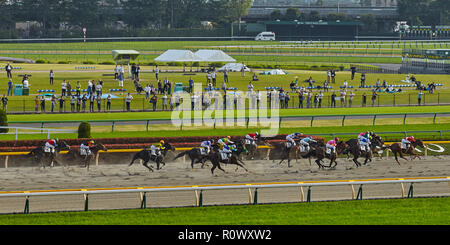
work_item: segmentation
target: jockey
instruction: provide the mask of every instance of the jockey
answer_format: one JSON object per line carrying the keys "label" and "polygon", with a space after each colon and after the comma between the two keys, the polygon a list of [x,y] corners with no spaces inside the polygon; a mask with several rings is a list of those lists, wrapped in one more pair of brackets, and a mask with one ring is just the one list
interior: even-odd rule
{"label": "jockey", "polygon": [[307,136],[309,137],[306,137],[301,140],[300,139],[300,144],[305,147],[305,150],[308,151],[309,149],[309,143],[315,143],[316,141],[312,139],[312,136]]}
{"label": "jockey", "polygon": [[151,151],[151,155],[153,156],[157,156],[161,155],[161,150],[165,149],[164,148],[164,140],[160,140],[160,142],[154,145],[151,145],[150,149]]}
{"label": "jockey", "polygon": [[260,136],[258,132],[254,132],[256,133],[250,133],[245,136],[245,140],[246,139],[250,140],[251,144],[255,144],[256,146],[256,141]]}
{"label": "jockey", "polygon": [[83,155],[90,155],[91,153],[90,148],[94,146],[95,143],[94,140],[91,140],[86,143],[87,142],[82,142],[80,146],[80,154]]}
{"label": "jockey", "polygon": [[415,142],[416,140],[415,141],[414,136],[411,136],[407,137],[403,139],[402,139],[401,143],[402,149],[408,149],[410,144]]}
{"label": "jockey", "polygon": [[231,136],[228,136],[224,138],[220,138],[218,141],[219,146],[222,148],[227,145],[232,144],[233,144],[235,143],[231,141]]}
{"label": "jockey", "polygon": [[373,132],[369,131],[365,132],[363,132],[358,135],[358,139],[359,143],[365,151],[367,151],[369,150],[369,146],[371,142],[372,137],[374,134]]}
{"label": "jockey", "polygon": [[[57,138],[55,139],[51,139],[45,143],[45,150],[49,149],[49,150],[51,151],[48,151],[53,153],[55,148],[57,145],[58,140]],[[47,150],[46,152],[48,152]]]}
{"label": "jockey", "polygon": [[208,140],[206,140],[202,142],[200,146],[204,148],[207,155],[210,151],[211,146],[212,148],[212,144],[214,144],[214,140],[212,139]]}
{"label": "jockey", "polygon": [[297,133],[288,134],[290,135],[286,136],[286,141],[291,143],[292,145],[290,146],[295,146],[295,142],[294,139],[300,139],[298,138],[304,134],[302,133],[301,133],[295,132]]}
{"label": "jockey", "polygon": [[326,145],[326,148],[329,149],[330,149],[330,154],[334,153],[336,149],[337,142],[339,141],[339,138],[335,137],[333,140],[329,140]]}
{"label": "jockey", "polygon": [[222,156],[222,160],[224,160],[228,159],[229,156],[230,158],[232,151],[231,147],[227,146],[229,145],[224,145],[222,149],[219,149],[219,153],[220,152]]}

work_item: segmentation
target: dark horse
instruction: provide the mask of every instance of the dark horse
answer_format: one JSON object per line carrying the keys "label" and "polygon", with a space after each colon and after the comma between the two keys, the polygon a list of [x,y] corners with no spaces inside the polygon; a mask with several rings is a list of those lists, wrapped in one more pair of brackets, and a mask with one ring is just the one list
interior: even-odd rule
{"label": "dark horse", "polygon": [[230,164],[237,165],[235,172],[239,168],[237,167],[241,167],[247,171],[249,171],[242,165],[246,165],[243,161],[239,159],[240,154],[245,151],[242,141],[237,141],[235,145],[236,146],[234,150],[232,152],[231,156],[224,160],[223,159],[220,152],[219,153],[219,148],[217,144],[213,145],[213,149],[212,150],[207,156],[207,160],[211,161],[212,164],[211,173],[214,174],[214,169],[218,168],[224,172],[226,172],[225,170],[221,168],[220,163]]}
{"label": "dark horse", "polygon": [[26,155],[34,158],[33,159],[33,160],[38,163],[44,168],[51,165],[53,161],[54,162],[58,162],[55,159],[59,152],[63,150],[69,150],[70,146],[64,141],[59,141],[56,147],[55,148],[54,152],[45,152],[45,144],[42,144],[30,151],[31,152]]}
{"label": "dark horse", "polygon": [[165,156],[169,150],[174,151],[175,151],[175,148],[171,145],[168,143],[163,144],[164,149],[159,152],[162,154],[157,154],[156,156],[152,156],[151,154],[151,150],[150,150],[146,148],[136,153],[133,158],[130,164],[128,165],[131,166],[134,162],[135,160],[139,159],[143,160],[143,165],[151,171],[153,172],[153,168],[152,167],[147,165],[147,164],[150,160],[155,162],[157,165],[157,170],[161,169],[160,168],[160,164],[164,164],[162,165],[165,166],[164,159]]}
{"label": "dark horse", "polygon": [[345,142],[348,146],[342,153],[345,154],[349,154],[353,155],[353,161],[357,167],[361,166],[357,159],[360,157],[364,157],[365,158],[364,165],[366,165],[368,161],[372,162],[373,153],[378,150],[376,149],[382,148],[384,143],[380,136],[376,135],[374,135],[370,141],[370,148],[368,151],[362,150],[360,145],[358,139],[351,139]]}
{"label": "dark horse", "polygon": [[77,149],[73,148],[69,150],[65,159],[66,161],[70,160],[82,164],[89,170],[89,167],[90,163],[94,158],[100,150],[105,151],[107,151],[107,149],[103,144],[99,143],[98,143],[94,146],[90,148],[91,153],[88,155],[81,155],[80,153],[80,149]]}
{"label": "dark horse", "polygon": [[396,161],[400,166],[400,163],[397,156],[398,155],[403,159],[407,161],[409,161],[402,155],[404,154],[408,154],[411,156],[411,160],[413,160],[416,158],[422,159],[420,157],[420,156],[414,153],[415,148],[418,146],[425,148],[423,142],[419,139],[412,143],[411,143],[408,149],[402,149],[401,144],[402,143],[393,143],[389,148],[393,153]]}
{"label": "dark horse", "polygon": [[[280,164],[285,160],[287,159],[288,163],[288,167],[292,167],[290,164],[290,162],[295,156],[298,151],[298,149],[299,147],[297,143],[295,146],[291,145],[291,142],[285,142],[277,144],[276,144],[274,148],[271,152],[272,152],[279,155],[281,159],[279,163],[277,164]],[[294,156],[291,155],[295,154],[294,155]]]}
{"label": "dark horse", "polygon": [[[334,161],[334,167],[333,165],[334,168],[337,164],[336,160],[338,156],[343,150],[347,148],[347,144],[343,141],[338,141],[337,145],[336,146],[336,151],[332,153],[327,153],[326,150],[326,146],[323,144],[319,145],[313,149],[303,156],[301,156],[305,158],[314,157],[316,158],[316,163],[319,167],[319,169],[326,167],[331,168]],[[321,161],[326,158],[331,160],[330,161],[330,165],[329,166],[325,166],[321,164]]]}
{"label": "dark horse", "polygon": [[207,154],[206,153],[202,155],[201,153],[201,149],[196,147],[190,150],[184,151],[178,154],[173,160],[175,160],[186,155],[188,155],[191,160],[191,166],[192,170],[194,167],[194,163],[202,163],[202,169],[207,158]]}
{"label": "dark horse", "polygon": [[247,155],[248,155],[247,159],[253,160],[255,158],[258,148],[258,144],[259,146],[260,142],[263,142],[264,145],[267,145],[267,139],[260,137],[258,137],[254,143],[250,143],[250,140],[246,139],[243,139],[244,143],[245,142],[244,146],[247,151]]}

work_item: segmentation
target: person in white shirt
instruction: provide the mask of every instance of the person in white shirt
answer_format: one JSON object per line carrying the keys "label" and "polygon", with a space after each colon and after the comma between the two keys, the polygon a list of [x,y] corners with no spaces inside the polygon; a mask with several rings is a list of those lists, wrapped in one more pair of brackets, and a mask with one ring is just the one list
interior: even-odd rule
{"label": "person in white shirt", "polygon": [[252,92],[253,90],[253,86],[251,82],[249,82],[248,88],[248,92]]}
{"label": "person in white shirt", "polygon": [[63,82],[61,84],[62,93],[61,96],[66,96],[66,88],[67,84],[65,80],[63,80]]}
{"label": "person in white shirt", "polygon": [[126,101],[127,111],[130,111],[130,105],[133,98],[129,92],[128,95],[126,97]]}
{"label": "person in white shirt", "polygon": [[215,88],[216,85],[216,77],[217,75],[215,71],[214,70],[211,76],[212,76],[212,83]]}
{"label": "person in white shirt", "polygon": [[27,78],[25,78],[22,83],[23,83],[23,88],[25,89],[29,88],[29,83]]}

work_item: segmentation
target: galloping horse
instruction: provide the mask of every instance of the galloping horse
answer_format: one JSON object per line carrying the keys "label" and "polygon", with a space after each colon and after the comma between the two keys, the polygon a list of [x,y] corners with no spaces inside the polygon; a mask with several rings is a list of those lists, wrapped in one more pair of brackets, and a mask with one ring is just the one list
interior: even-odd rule
{"label": "galloping horse", "polygon": [[67,153],[68,159],[66,157],[65,161],[70,160],[84,165],[87,169],[89,172],[89,167],[90,163],[94,158],[100,150],[105,151],[107,151],[107,149],[103,144],[99,143],[96,144],[96,145],[90,148],[91,153],[88,155],[81,155],[80,153],[80,149],[72,149]]}
{"label": "galloping horse", "polygon": [[202,155],[201,150],[200,148],[195,147],[190,150],[184,151],[178,154],[173,160],[175,160],[186,155],[188,155],[191,160],[191,166],[192,170],[194,167],[194,163],[202,163],[202,169],[204,165],[204,163],[207,159],[207,155],[206,153]]}
{"label": "galloping horse", "polygon": [[315,157],[316,159],[316,163],[319,167],[319,169],[324,168],[325,166],[321,164],[321,161],[325,158],[331,159],[330,160],[330,165],[326,167],[330,168],[333,162],[336,164],[332,167],[336,167],[337,163],[336,161],[337,157],[343,150],[347,148],[347,144],[343,141],[338,141],[337,145],[336,146],[336,151],[332,153],[331,154],[326,152],[326,146],[319,146],[314,149],[313,149],[305,155],[303,156],[304,158]]}
{"label": "galloping horse", "polygon": [[421,159],[420,156],[414,153],[415,148],[418,146],[425,148],[423,142],[419,139],[412,143],[411,143],[409,148],[405,150],[406,149],[402,149],[401,144],[402,143],[393,143],[389,148],[393,153],[396,161],[400,166],[400,163],[398,159],[397,154],[403,159],[407,161],[408,161],[404,156],[403,158],[403,154],[408,154],[411,156],[411,160],[414,160],[415,158],[419,158],[419,160]]}
{"label": "galloping horse", "polygon": [[359,143],[358,139],[351,139],[345,142],[348,146],[342,153],[347,155],[349,154],[353,155],[353,161],[357,167],[361,166],[357,159],[360,157],[364,157],[365,158],[364,165],[368,164],[367,163],[367,162],[372,161],[373,154],[376,150],[376,149],[381,147],[382,148],[384,143],[381,138],[377,135],[376,135],[371,139],[370,148],[368,151],[361,150],[361,147]]}
{"label": "galloping horse", "polygon": [[267,139],[260,137],[258,137],[256,141],[252,143],[250,143],[250,140],[246,139],[244,139],[245,143],[244,146],[247,151],[248,157],[247,159],[253,160],[255,157],[257,152],[258,146],[260,143],[262,141],[264,145],[267,145]]}
{"label": "galloping horse", "polygon": [[299,147],[297,144],[294,146],[290,143],[292,142],[282,142],[284,143],[276,144],[274,149],[270,152],[278,153],[279,154],[281,159],[279,163],[277,164],[280,164],[285,160],[287,159],[288,163],[288,167],[293,167],[290,165],[290,161],[295,157],[291,156],[297,152]]}
{"label": "galloping horse", "polygon": [[224,172],[226,172],[225,170],[221,168],[220,163],[230,164],[237,165],[235,172],[236,170],[237,172],[238,167],[242,167],[245,171],[249,171],[244,167],[244,163],[243,161],[239,159],[240,150],[243,148],[239,149],[239,147],[234,151],[232,152],[231,156],[224,160],[222,157],[220,152],[215,150],[211,152],[211,153],[207,155],[207,159],[212,163],[211,173],[214,174],[215,167],[216,168],[218,168]]}
{"label": "galloping horse", "polygon": [[45,168],[45,166],[50,166],[53,162],[57,162],[55,159],[59,152],[63,150],[70,150],[70,146],[64,141],[60,140],[55,148],[54,152],[45,152],[45,146],[46,145],[42,144],[30,151],[31,152],[26,155],[33,157],[34,161],[41,164],[42,167]]}
{"label": "galloping horse", "polygon": [[151,151],[146,148],[142,150],[135,154],[130,164],[128,165],[131,166],[134,162],[135,160],[139,159],[143,160],[143,165],[151,171],[153,172],[153,168],[152,167],[147,165],[147,163],[151,160],[157,164],[157,170],[161,169],[160,168],[160,164],[164,164],[162,165],[165,166],[164,159],[165,156],[169,150],[174,151],[175,151],[175,148],[171,145],[169,143],[165,143],[163,146],[164,148],[165,149],[161,150],[161,154],[154,156],[151,155]]}

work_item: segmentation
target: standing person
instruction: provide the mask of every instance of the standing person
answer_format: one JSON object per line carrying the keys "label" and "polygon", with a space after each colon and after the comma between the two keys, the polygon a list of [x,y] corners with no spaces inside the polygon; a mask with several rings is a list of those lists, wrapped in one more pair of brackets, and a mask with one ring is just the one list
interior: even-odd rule
{"label": "standing person", "polygon": [[355,94],[352,92],[354,91],[350,91],[349,98],[349,107],[353,107],[352,106],[353,99]]}
{"label": "standing person", "polygon": [[341,90],[340,95],[341,107],[345,107],[345,98],[346,92],[343,90]]}
{"label": "standing person", "polygon": [[331,70],[327,70],[327,80],[326,80],[328,84],[330,83],[331,75]]}
{"label": "standing person", "polygon": [[94,112],[94,105],[95,97],[93,93],[92,93],[89,98],[89,100],[90,104],[89,102],[90,107],[89,111],[92,112]]}
{"label": "standing person", "polygon": [[76,88],[76,95],[77,97],[81,97],[81,85],[79,81],[77,81]]}
{"label": "standing person", "polygon": [[36,96],[35,99],[35,111],[37,114],[39,107],[39,102],[40,104],[39,96]]}
{"label": "standing person", "polygon": [[108,94],[107,99],[107,111],[109,112],[111,109],[111,94]]}
{"label": "standing person", "polygon": [[119,71],[117,65],[115,65],[114,72],[114,80],[117,80],[118,79]]}
{"label": "standing person", "polygon": [[351,68],[351,80],[355,79],[354,78],[354,76],[356,72],[356,67],[353,65],[352,64],[350,70]]}
{"label": "standing person", "polygon": [[79,112],[81,111],[82,97],[80,96],[76,96],[76,111]]}
{"label": "standing person", "polygon": [[259,108],[261,98],[261,94],[259,90],[257,90],[256,95],[257,108]]}
{"label": "standing person", "polygon": [[58,100],[59,100],[59,111],[60,113],[63,112],[64,104],[64,100],[65,102],[64,97],[61,96]]}
{"label": "standing person", "polygon": [[122,64],[119,69],[119,76],[118,81],[119,79],[119,84],[118,86],[122,88],[123,87],[124,75],[124,68]]}
{"label": "standing person", "polygon": [[335,70],[331,70],[331,79],[332,83],[335,83],[335,79],[336,75]]}
{"label": "standing person", "polygon": [[7,73],[7,78],[11,78],[12,80],[12,67],[9,62],[8,62],[6,66],[5,65],[5,70]]}
{"label": "standing person", "polygon": [[86,94],[83,94],[82,99],[82,111],[85,112],[86,110],[86,106],[87,98]]}
{"label": "standing person", "polygon": [[286,92],[285,97],[285,108],[288,108],[289,105],[288,105],[290,98],[289,92]]}
{"label": "standing person", "polygon": [[224,80],[222,84],[222,89],[224,92],[225,93],[226,93],[227,85],[226,87],[226,83]]}
{"label": "standing person", "polygon": [[364,86],[365,86],[366,77],[365,73],[362,73],[361,76],[361,84],[359,85]]}
{"label": "standing person", "polygon": [[157,98],[156,94],[153,94],[153,95],[150,100],[150,103],[154,104],[153,105],[153,111],[157,110],[156,109]]}
{"label": "standing person", "polygon": [[172,87],[171,89],[172,84],[171,86],[171,81],[169,80],[167,84],[167,92],[169,96],[171,93],[171,91]]}
{"label": "standing person", "polygon": [[55,95],[52,95],[51,100],[51,112],[53,113],[54,112],[54,108],[56,103],[56,99]]}
{"label": "standing person", "polygon": [[422,91],[419,91],[417,99],[418,99],[418,104],[420,107],[422,98],[423,94]]}
{"label": "standing person", "polygon": [[72,96],[70,96],[70,100],[71,110],[72,114],[75,110],[75,98],[72,94]]}
{"label": "standing person", "polygon": [[141,70],[139,63],[136,67],[135,74],[135,79],[138,81],[141,79],[139,78],[140,76],[140,68]]}
{"label": "standing person", "polygon": [[249,82],[248,88],[248,92],[250,93],[254,91],[253,90],[254,85],[253,87],[252,82]]}
{"label": "standing person", "polygon": [[306,104],[307,102],[307,108],[311,108],[311,100],[312,96],[311,92],[308,92],[307,94],[307,98],[305,99],[307,99]]}
{"label": "standing person", "polygon": [[66,93],[67,91],[67,96],[69,96],[69,98],[72,94],[72,91],[70,90],[72,90],[70,82],[67,82],[66,91],[67,89]]}
{"label": "standing person", "polygon": [[334,91],[333,94],[331,96],[331,107],[336,107],[336,95]]}
{"label": "standing person", "polygon": [[189,93],[192,93],[193,91],[193,86],[194,82],[192,78],[193,77],[190,77],[188,85],[189,85]]}
{"label": "standing person", "polygon": [[130,111],[130,108],[131,102],[133,98],[129,92],[128,95],[126,97],[126,103],[127,111]]}
{"label": "standing person", "polygon": [[372,96],[371,100],[372,98],[372,106],[374,106],[377,96],[376,90],[373,90]]}
{"label": "standing person", "polygon": [[101,99],[102,101],[101,96],[97,96],[96,100],[97,102],[97,107],[99,113],[101,110]]}
{"label": "standing person", "polygon": [[228,83],[229,82],[228,77],[228,71],[225,67],[224,74],[224,82]]}
{"label": "standing person", "polygon": [[8,87],[7,96],[12,96],[13,94],[13,84],[12,79],[9,79],[8,83]]}
{"label": "standing person", "polygon": [[318,107],[321,108],[322,101],[323,97],[323,94],[321,90],[318,96]]}
{"label": "standing person", "polygon": [[326,81],[325,80],[323,84],[324,88],[325,89],[323,90],[328,92],[328,82]]}
{"label": "standing person", "polygon": [[163,110],[167,109],[167,102],[168,98],[165,92],[162,97],[162,108]]}
{"label": "standing person", "polygon": [[6,113],[7,110],[7,105],[8,99],[4,94],[2,98],[3,109]]}
{"label": "standing person", "polygon": [[89,98],[90,96],[93,92],[93,84],[91,80],[88,81],[87,95]]}
{"label": "standing person", "polygon": [[216,85],[216,79],[217,75],[215,71],[214,70],[211,76],[212,78],[212,83],[215,88]]}
{"label": "standing person", "polygon": [[363,93],[362,98],[362,106],[365,107],[366,105],[366,95],[367,94]]}
{"label": "standing person", "polygon": [[50,70],[50,75],[49,73],[50,79],[50,85],[53,85],[54,79],[54,74],[53,70]]}
{"label": "standing person", "polygon": [[100,82],[98,82],[98,84],[96,86],[96,91],[97,97],[101,97],[102,95],[102,86]]}
{"label": "standing person", "polygon": [[314,103],[314,107],[317,108],[318,102],[318,95],[317,92],[314,96],[314,101],[313,99]]}
{"label": "standing person", "polygon": [[40,102],[41,104],[41,112],[45,112],[45,100],[44,96],[41,96]]}
{"label": "standing person", "polygon": [[159,70],[158,65],[156,65],[155,72],[156,81],[157,80],[159,80]]}
{"label": "standing person", "polygon": [[298,94],[299,100],[299,108],[303,108],[303,106],[304,96],[302,91],[299,91],[299,96]]}
{"label": "standing person", "polygon": [[241,71],[241,76],[245,76],[245,66],[246,65],[242,64]]}
{"label": "standing person", "polygon": [[66,96],[66,92],[67,86],[66,80],[63,80],[62,84],[61,82],[61,87],[62,91],[61,96]]}

